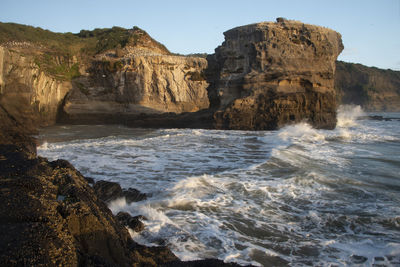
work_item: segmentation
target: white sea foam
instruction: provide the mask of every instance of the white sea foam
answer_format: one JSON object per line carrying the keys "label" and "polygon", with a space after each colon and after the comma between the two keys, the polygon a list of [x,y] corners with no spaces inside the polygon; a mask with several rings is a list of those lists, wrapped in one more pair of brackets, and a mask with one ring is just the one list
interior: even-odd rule
{"label": "white sea foam", "polygon": [[337,111],[337,127],[349,127],[357,125],[357,118],[362,117],[360,116],[365,116],[365,114],[361,107],[358,105],[340,105]]}
{"label": "white sea foam", "polygon": [[[317,265],[350,265],[362,257],[366,257],[365,265],[380,264],[393,265],[397,258],[386,257],[398,255],[400,239],[396,214],[400,214],[400,198],[398,180],[400,124],[396,121],[386,122],[356,119],[363,113],[357,108],[339,108],[337,129],[331,131],[317,130],[304,123],[285,127],[278,131],[260,132],[171,129],[165,130],[136,130],[127,135],[128,129],[112,129],[112,134],[94,138],[89,137],[44,142],[38,149],[40,155],[53,159],[62,158],[68,159],[86,176],[119,182],[124,187],[133,187],[151,195],[146,201],[127,204],[124,198],[111,202],[110,207],[113,212],[126,211],[133,215],[145,215],[147,219],[145,232],[131,234],[137,242],[152,245],[168,245],[181,259],[188,260],[216,257],[226,261],[263,266],[276,259],[287,261],[290,265],[299,266],[312,262]],[[75,126],[69,126],[68,131],[74,132]],[[383,257],[383,261],[377,261],[374,257]]]}

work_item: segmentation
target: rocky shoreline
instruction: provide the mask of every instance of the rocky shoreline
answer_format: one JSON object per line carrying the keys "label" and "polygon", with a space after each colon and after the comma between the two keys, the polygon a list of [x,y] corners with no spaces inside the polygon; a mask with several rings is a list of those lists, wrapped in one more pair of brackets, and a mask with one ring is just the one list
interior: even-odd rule
{"label": "rocky shoreline", "polygon": [[225,263],[219,260],[207,260],[187,262],[182,262],[166,247],[146,247],[133,241],[126,227],[130,228],[134,231],[141,231],[145,227],[141,221],[146,218],[140,216],[132,217],[127,213],[121,212],[114,216],[105,203],[120,197],[125,197],[128,202],[144,200],[147,196],[132,188],[123,191],[117,183],[101,181],[96,182],[93,187],[88,183],[92,180],[84,178],[68,161],[60,160],[50,162],[44,158],[36,156],[35,152],[26,147],[10,144],[0,144],[0,234],[2,238],[0,245],[0,266],[7,266],[128,266],[240,266],[232,263]]}
{"label": "rocky shoreline", "polygon": [[[123,196],[129,202],[145,200],[147,196],[133,188],[123,189],[117,184],[85,177],[65,160],[50,161],[36,155],[36,142],[32,136],[40,125],[50,125],[56,122],[75,124],[122,124],[134,127],[159,128],[188,128],[254,130],[273,130],[287,124],[306,121],[317,128],[333,129],[336,124],[337,101],[334,86],[335,60],[343,48],[340,34],[332,30],[278,18],[276,22],[266,22],[239,27],[225,32],[225,41],[216,49],[216,53],[205,58],[174,56],[164,47],[138,28],[128,30],[119,28],[89,32],[84,30],[75,37],[77,44],[85,44],[86,39],[97,38],[98,45],[116,32],[129,36],[120,43],[110,46],[106,45],[86,55],[81,53],[64,55],[41,44],[33,45],[31,41],[0,43],[0,237],[0,265],[7,266],[240,266],[233,263],[225,263],[216,259],[182,262],[166,247],[146,247],[133,241],[126,227],[134,231],[143,231],[143,216],[133,217],[127,213],[112,214],[106,203]],[[84,46],[78,51],[88,51],[93,48]],[[51,38],[65,38],[52,32]]]}
{"label": "rocky shoreline", "polygon": [[118,184],[102,181],[94,183],[93,179],[85,177],[68,162],[64,160],[51,161],[36,155],[36,140],[30,136],[37,131],[32,124],[23,125],[17,120],[0,104],[0,237],[0,266],[7,266],[240,266],[233,263],[225,263],[217,259],[186,262],[181,261],[166,247],[146,247],[133,241],[126,227],[130,227],[135,232],[143,229],[142,217],[132,217],[126,213],[112,214],[106,203],[116,198],[125,197],[128,202],[146,199],[146,195],[132,188],[122,189]]}

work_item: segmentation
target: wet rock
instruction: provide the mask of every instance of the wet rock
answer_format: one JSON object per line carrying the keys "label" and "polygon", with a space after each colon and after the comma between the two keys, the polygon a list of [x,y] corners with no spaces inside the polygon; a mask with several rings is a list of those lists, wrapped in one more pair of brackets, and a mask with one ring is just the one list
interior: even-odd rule
{"label": "wet rock", "polygon": [[36,158],[15,146],[0,144],[0,155],[1,159],[0,172],[0,266],[37,266],[41,265],[72,266],[156,266],[169,261],[178,260],[169,249],[165,247],[148,249],[137,244],[132,240],[128,232],[115,218],[105,204],[96,197],[93,189],[76,169],[64,159],[50,162],[43,158]]}
{"label": "wet rock", "polygon": [[118,183],[107,181],[100,180],[94,184],[93,188],[97,197],[106,202],[109,202],[116,199],[123,197],[123,192],[121,187]]}
{"label": "wet rock", "polygon": [[363,256],[357,255],[352,255],[351,257],[351,261],[356,264],[360,264],[365,262],[369,259],[368,258]]}
{"label": "wet rock", "polygon": [[126,199],[127,203],[136,202],[140,201],[145,200],[147,199],[147,195],[145,193],[141,193],[139,190],[132,188],[130,188],[126,190],[123,190],[122,194]]}
{"label": "wet rock", "polygon": [[85,177],[87,176],[84,177],[87,182],[92,185],[96,184],[95,183],[95,182],[94,178],[90,177]]}
{"label": "wet rock", "polygon": [[147,199],[146,193],[142,193],[138,190],[133,188],[125,189],[123,190],[118,183],[107,181],[101,180],[96,182],[93,187],[97,196],[102,200],[108,203],[119,198],[125,197],[128,204],[134,202],[141,201]]}
{"label": "wet rock", "polygon": [[[243,266],[235,263],[226,263],[221,260],[215,259],[203,259],[205,260],[185,261],[177,261],[164,264],[161,266],[170,267],[207,267],[211,266],[216,267],[222,266],[220,267],[236,267]],[[246,265],[249,266],[253,266],[251,265]]]}
{"label": "wet rock", "polygon": [[140,231],[144,230],[144,225],[141,221],[141,220],[145,220],[147,219],[143,216],[140,216],[142,215],[132,217],[129,213],[125,212],[119,212],[116,216],[117,220],[123,225],[128,227],[134,231],[137,232],[142,232]]}

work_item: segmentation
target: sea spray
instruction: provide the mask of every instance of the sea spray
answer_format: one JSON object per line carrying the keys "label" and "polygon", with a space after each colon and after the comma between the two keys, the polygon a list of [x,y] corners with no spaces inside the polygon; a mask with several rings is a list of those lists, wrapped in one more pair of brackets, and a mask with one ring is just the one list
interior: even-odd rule
{"label": "sea spray", "polygon": [[[279,265],[337,265],[372,264],[395,265],[400,262],[400,230],[399,226],[400,202],[400,180],[398,175],[400,163],[400,123],[396,121],[356,120],[363,113],[359,107],[341,107],[338,111],[338,124],[336,129],[331,131],[314,129],[306,124],[287,126],[278,131],[262,132],[200,130],[180,129],[152,130],[107,126],[70,126],[66,129],[60,129],[55,126],[41,133],[41,138],[48,143],[38,148],[39,154],[53,159],[62,158],[69,160],[85,175],[95,178],[119,182],[124,187],[134,187],[152,196],[146,201],[128,204],[122,199],[109,205],[113,212],[126,211],[133,215],[144,214],[147,218],[145,231],[133,234],[135,240],[144,244],[167,245],[181,258],[185,260],[214,257],[228,261],[261,266],[270,264]],[[106,133],[110,135],[96,136],[98,132]],[[61,138],[58,132],[69,133]],[[86,132],[83,139],[81,132]]]}
{"label": "sea spray", "polygon": [[357,125],[356,120],[360,117],[365,116],[365,114],[360,105],[340,105],[337,111],[337,127],[341,127],[341,128],[345,127],[349,127]]}

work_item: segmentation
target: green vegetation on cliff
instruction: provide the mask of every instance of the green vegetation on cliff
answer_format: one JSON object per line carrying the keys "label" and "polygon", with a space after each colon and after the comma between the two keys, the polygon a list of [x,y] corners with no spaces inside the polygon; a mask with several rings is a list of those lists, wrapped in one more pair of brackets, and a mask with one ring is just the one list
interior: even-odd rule
{"label": "green vegetation on cliff", "polygon": [[81,30],[78,34],[69,33],[57,33],[37,27],[30,26],[13,23],[0,23],[0,44],[4,44],[10,42],[27,42],[53,49],[54,51],[73,54],[77,54],[79,52],[83,52],[88,55],[92,55],[104,52],[111,49],[122,48],[128,45],[133,46],[144,44],[145,39],[150,39],[155,46],[162,50],[168,51],[166,47],[153,39],[143,30],[135,26],[131,29],[127,29],[119,27],[89,30]]}
{"label": "green vegetation on cliff", "polygon": [[0,45],[7,46],[11,48],[18,46],[28,48],[33,45],[36,49],[26,49],[22,52],[26,54],[31,54],[34,58],[34,63],[47,73],[58,79],[69,80],[80,75],[79,70],[79,64],[91,57],[111,50],[118,57],[123,56],[122,49],[126,47],[147,47],[161,51],[165,54],[170,53],[165,46],[151,38],[146,32],[135,26],[131,29],[125,29],[120,27],[104,28],[106,29],[82,30],[78,34],[68,33],[57,33],[37,27],[30,26],[12,23],[0,23]]}

